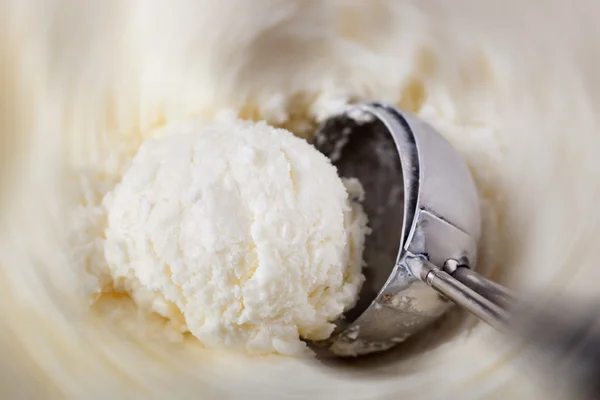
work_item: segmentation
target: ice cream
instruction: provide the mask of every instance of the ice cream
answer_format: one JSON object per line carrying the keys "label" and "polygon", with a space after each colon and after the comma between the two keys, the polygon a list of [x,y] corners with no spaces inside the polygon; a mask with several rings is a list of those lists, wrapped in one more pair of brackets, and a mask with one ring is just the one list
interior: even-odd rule
{"label": "ice cream", "polygon": [[303,351],[306,345],[300,339],[323,340],[333,332],[335,320],[347,309],[353,306],[364,278],[361,272],[366,216],[356,200],[362,196],[360,185],[352,184],[353,194],[349,192],[329,160],[308,143],[285,130],[272,128],[268,124],[226,119],[216,121],[191,120],[166,126],[141,146],[121,181],[105,199],[108,217],[105,246],[105,255],[117,290],[130,293],[140,307],[156,312],[172,321],[171,325],[182,332],[189,331],[207,347],[245,350],[252,354],[278,353],[290,355]]}
{"label": "ice cream", "polygon": [[227,108],[243,119],[265,120],[306,138],[320,118],[348,102],[367,100],[390,101],[434,125],[466,159],[476,179],[483,206],[484,225],[477,270],[523,292],[528,286],[545,293],[555,288],[578,295],[598,293],[598,271],[600,171],[597,154],[600,147],[600,41],[600,1],[583,0],[576,5],[562,0],[424,0],[420,1],[276,0],[37,1],[8,0],[0,3],[0,86],[1,152],[12,156],[2,159],[0,225],[0,347],[6,359],[0,365],[0,398],[144,398],[385,399],[535,399],[558,394],[553,385],[539,386],[530,369],[523,370],[513,361],[522,354],[522,346],[502,343],[485,324],[474,325],[453,313],[438,330],[417,336],[394,351],[351,367],[299,357],[253,357],[205,348],[190,334],[178,343],[167,339],[164,320],[136,305],[127,296],[107,293],[113,280],[104,255],[104,234],[108,223],[102,199],[121,180],[142,142],[158,127],[199,115],[209,118]]}

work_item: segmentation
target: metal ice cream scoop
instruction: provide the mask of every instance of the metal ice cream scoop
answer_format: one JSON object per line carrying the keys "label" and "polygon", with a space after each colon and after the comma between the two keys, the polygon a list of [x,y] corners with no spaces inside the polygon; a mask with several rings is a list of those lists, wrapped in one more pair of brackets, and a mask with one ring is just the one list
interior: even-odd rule
{"label": "metal ice cream scoop", "polygon": [[345,319],[346,324],[332,340],[330,350],[339,355],[359,355],[388,349],[438,319],[451,305],[448,299],[460,305],[494,326],[502,325],[507,315],[502,305],[513,298],[508,290],[484,278],[473,271],[481,229],[478,195],[467,165],[455,151],[433,128],[410,115],[390,106],[377,103],[362,103],[354,106],[326,121],[317,133],[314,145],[332,159],[342,177],[356,177],[361,181],[367,194],[363,207],[369,218],[373,233],[367,238],[365,254],[367,280],[358,305]]}
{"label": "metal ice cream scoop", "polygon": [[[315,147],[330,158],[341,176],[359,178],[367,194],[363,205],[373,232],[366,239],[364,255],[367,266],[364,271],[367,278],[356,307],[346,314],[328,344],[329,350],[338,356],[355,356],[386,350],[425,328],[444,314],[454,302],[497,329],[515,332],[513,311],[516,299],[510,290],[485,278],[474,271],[477,258],[477,244],[481,234],[481,218],[477,190],[467,165],[446,140],[430,126],[415,117],[392,106],[378,103],[364,103],[355,105],[325,121],[316,134],[314,142]],[[561,354],[571,351],[573,337],[584,337],[577,332],[587,332],[591,319],[555,319],[556,314],[537,313],[520,325],[520,338],[535,337],[538,348],[545,344]],[[584,353],[597,359],[600,333],[596,333],[586,343],[587,349]],[[587,371],[597,371],[598,364],[592,361]]]}

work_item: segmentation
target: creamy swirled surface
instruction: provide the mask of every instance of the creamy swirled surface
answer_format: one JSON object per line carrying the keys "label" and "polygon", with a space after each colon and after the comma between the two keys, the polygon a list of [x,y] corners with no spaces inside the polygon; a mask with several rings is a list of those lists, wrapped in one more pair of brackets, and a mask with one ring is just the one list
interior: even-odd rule
{"label": "creamy swirled surface", "polygon": [[203,348],[192,336],[180,341],[169,340],[166,320],[138,309],[126,296],[112,293],[103,250],[107,217],[102,201],[122,177],[142,142],[157,128],[194,117],[212,118],[223,112],[285,128],[302,137],[309,137],[320,120],[351,102],[374,99],[392,102],[433,124],[469,162],[482,199],[484,230],[479,267],[483,272],[521,290],[549,293],[555,290],[584,295],[597,291],[594,249],[599,243],[600,166],[595,158],[600,144],[598,129],[600,42],[594,19],[600,5],[590,0],[576,7],[556,1],[507,2],[377,1],[372,2],[264,0],[94,2],[55,0],[46,2],[8,1],[0,5],[0,89],[0,152],[0,308],[2,325],[0,343],[8,361],[0,363],[1,390],[9,398],[85,398],[89,396],[127,398],[233,398],[237,396],[276,398],[330,397],[359,398],[535,398],[561,394],[559,389],[543,390],[518,362],[521,348],[496,336],[490,329],[454,312],[437,327],[379,358],[352,363],[277,356],[255,357]]}
{"label": "creamy swirled surface", "polygon": [[110,273],[111,285],[100,290],[97,295],[127,293],[138,307],[166,318],[175,337],[190,332],[204,347],[244,350],[253,355],[276,353],[290,355],[306,352],[306,344],[299,339],[326,340],[335,328],[334,322],[355,305],[364,278],[362,271],[367,218],[359,202],[365,192],[357,179],[342,181],[331,161],[306,141],[283,129],[275,129],[262,122],[192,119],[155,132],[156,138],[143,143],[121,181],[102,201],[108,217],[104,243],[104,262]]}

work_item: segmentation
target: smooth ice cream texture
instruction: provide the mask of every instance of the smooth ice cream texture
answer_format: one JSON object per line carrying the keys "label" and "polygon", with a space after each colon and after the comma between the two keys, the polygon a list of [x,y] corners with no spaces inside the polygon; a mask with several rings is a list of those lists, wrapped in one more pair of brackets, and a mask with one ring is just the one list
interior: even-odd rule
{"label": "smooth ice cream texture", "polygon": [[165,316],[180,333],[190,331],[205,347],[241,349],[253,354],[279,353],[289,355],[304,351],[307,347],[301,339],[320,340],[331,336],[334,321],[355,304],[363,281],[362,258],[367,219],[357,200],[362,197],[362,187],[354,180],[343,182],[331,162],[306,141],[285,130],[274,128],[266,124],[232,119],[211,120],[193,119],[166,126],[142,144],[121,182],[105,198],[108,215],[105,246],[105,255],[117,290],[129,292],[138,305]]}

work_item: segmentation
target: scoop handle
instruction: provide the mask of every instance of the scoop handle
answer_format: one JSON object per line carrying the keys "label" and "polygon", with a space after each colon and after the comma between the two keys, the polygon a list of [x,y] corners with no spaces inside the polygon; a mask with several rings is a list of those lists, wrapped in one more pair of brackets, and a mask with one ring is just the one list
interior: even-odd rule
{"label": "scoop handle", "polygon": [[529,305],[518,300],[510,290],[481,276],[467,267],[456,266],[442,270],[422,256],[409,257],[408,263],[412,271],[418,271],[420,278],[438,292],[496,329],[523,340],[534,348],[541,350],[553,361],[549,363],[562,376],[569,378],[583,399],[600,399],[600,306],[596,304],[585,307],[579,307],[573,304],[546,304],[540,309],[529,309]]}
{"label": "scoop handle", "polygon": [[492,292],[491,298],[486,297],[487,291],[480,292],[456,279],[446,272],[438,269],[434,269],[426,275],[425,281],[427,284],[447,298],[498,330],[504,331],[510,316],[507,310],[500,304],[495,303],[494,300],[497,296],[496,291]]}
{"label": "scoop handle", "polygon": [[491,281],[469,268],[464,266],[458,266],[451,274],[452,277],[467,287],[501,307],[505,308],[513,306],[517,299],[516,295],[509,289],[492,281]]}
{"label": "scoop handle", "polygon": [[417,273],[420,279],[444,296],[473,314],[480,319],[497,329],[504,330],[511,314],[506,310],[514,300],[514,296],[505,288],[495,283],[490,281],[466,267],[458,266],[446,263],[451,266],[446,272],[430,262],[423,256],[410,256],[406,261],[410,270]]}

